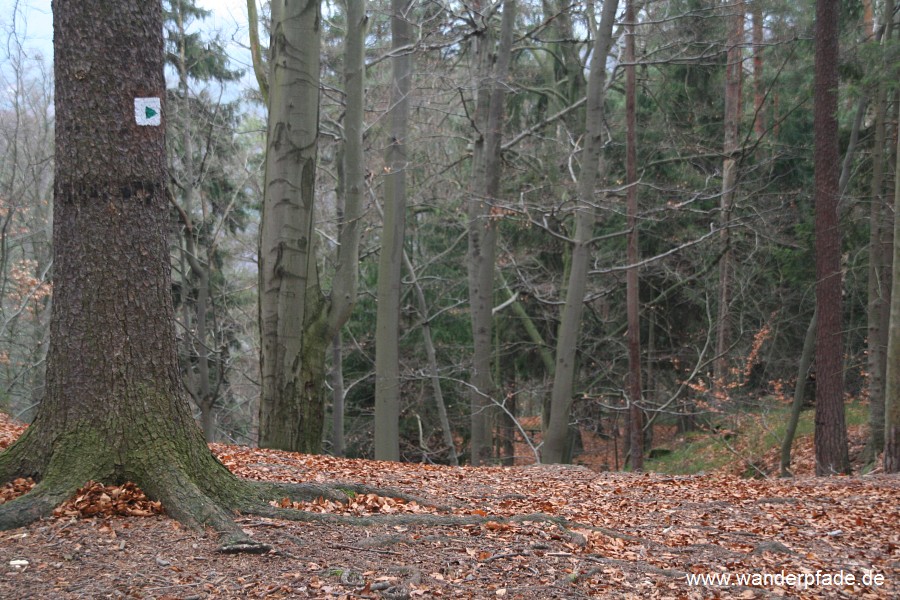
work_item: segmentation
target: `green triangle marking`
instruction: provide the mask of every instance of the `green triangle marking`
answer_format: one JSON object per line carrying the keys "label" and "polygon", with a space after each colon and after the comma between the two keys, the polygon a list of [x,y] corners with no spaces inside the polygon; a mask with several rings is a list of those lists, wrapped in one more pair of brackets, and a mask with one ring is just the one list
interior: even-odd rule
{"label": "green triangle marking", "polygon": [[145,108],[145,116],[147,119],[151,119],[156,116],[157,116],[157,112],[152,108],[148,106],[146,107]]}

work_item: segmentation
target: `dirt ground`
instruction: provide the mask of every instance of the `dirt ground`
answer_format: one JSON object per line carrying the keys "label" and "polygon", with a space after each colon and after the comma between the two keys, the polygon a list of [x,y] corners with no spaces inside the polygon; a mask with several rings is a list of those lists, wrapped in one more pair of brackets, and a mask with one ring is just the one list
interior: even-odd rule
{"label": "dirt ground", "polygon": [[[900,596],[900,478],[889,476],[748,480],[725,474],[682,476],[598,473],[584,467],[546,466],[471,468],[340,459],[213,444],[219,459],[240,476],[288,481],[352,481],[393,488],[422,498],[421,502],[399,501],[387,496],[358,496],[345,504],[322,501],[296,507],[314,512],[373,517],[376,524],[309,523],[235,516],[246,531],[275,548],[266,555],[220,554],[213,534],[187,530],[155,510],[145,499],[124,510],[147,517],[81,517],[92,505],[98,514],[136,492],[99,486],[75,499],[55,517],[18,530],[0,532],[0,599],[148,598],[161,599],[266,598],[717,598],[894,598]],[[421,515],[445,514],[445,524],[422,524]],[[732,579],[697,582],[690,578],[715,575]],[[376,523],[380,515],[391,515],[392,523]],[[452,506],[443,513],[431,505]]]}

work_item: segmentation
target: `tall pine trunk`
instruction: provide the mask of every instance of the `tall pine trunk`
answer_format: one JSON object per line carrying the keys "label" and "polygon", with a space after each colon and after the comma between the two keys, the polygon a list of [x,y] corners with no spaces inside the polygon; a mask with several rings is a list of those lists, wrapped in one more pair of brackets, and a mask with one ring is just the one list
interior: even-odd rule
{"label": "tall pine trunk", "polygon": [[[138,0],[54,1],[55,163],[53,242],[54,283],[46,393],[33,423],[9,449],[0,455],[0,483],[15,477],[32,477],[39,482],[30,493],[0,506],[0,530],[23,525],[50,512],[90,479],[116,485],[132,480],[151,496],[162,501],[169,515],[192,526],[211,525],[247,550],[253,545],[231,519],[231,512],[253,494],[212,455],[189,410],[177,362],[168,242],[170,226],[165,154],[165,117],[161,3]],[[159,103],[141,104],[141,98],[155,98]]]}
{"label": "tall pine trunk", "polygon": [[[888,358],[884,429],[885,445],[883,463],[885,472],[892,473],[900,472],[900,245],[895,244],[893,250],[893,292],[891,298],[889,337],[887,354]],[[894,214],[900,209],[900,136],[898,136],[895,160]],[[900,218],[894,218],[894,240],[900,240]],[[898,123],[900,123],[900,103],[898,103]]]}
{"label": "tall pine trunk", "polygon": [[842,330],[842,279],[840,259],[840,233],[838,217],[839,183],[838,132],[837,121],[839,4],[831,0],[816,0],[815,91],[814,125],[815,135],[815,221],[817,328],[816,343],[816,381],[815,450],[817,476],[848,473],[850,469],[846,433],[843,393]]}

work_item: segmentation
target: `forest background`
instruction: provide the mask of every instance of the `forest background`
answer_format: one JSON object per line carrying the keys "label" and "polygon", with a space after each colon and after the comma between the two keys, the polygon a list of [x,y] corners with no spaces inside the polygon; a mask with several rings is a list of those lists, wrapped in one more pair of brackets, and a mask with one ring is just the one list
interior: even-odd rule
{"label": "forest background", "polygon": [[[590,438],[614,448],[597,467],[623,469],[637,443],[649,452],[666,433],[727,427],[739,415],[781,415],[816,398],[812,343],[816,286],[813,177],[813,3],[676,1],[636,3],[633,21],[620,14],[611,29],[601,120],[588,117],[588,76],[601,16],[590,3],[519,2],[504,39],[501,6],[434,2],[367,5],[362,204],[358,292],[351,318],[331,342],[318,449],[338,455],[452,463],[536,460],[551,419],[550,399],[562,392],[567,442],[556,458],[571,462]],[[259,443],[260,354],[257,257],[266,142],[265,77],[250,85],[254,65],[228,58],[225,46],[245,39],[238,31],[207,29],[207,13],[191,2],[166,1],[169,87],[166,119],[170,149],[173,287],[182,370],[196,413],[209,441]],[[868,413],[869,431],[863,464],[874,464],[883,446],[896,168],[898,63],[893,3],[845,2],[841,4],[838,141],[842,157],[840,209],[842,398]],[[27,423],[42,397],[52,280],[50,231],[53,160],[53,90],[49,57],[34,53],[17,9],[5,26],[0,141],[0,409]],[[348,14],[339,2],[323,4],[315,207],[316,265],[326,291],[331,289],[347,190],[342,166],[348,112],[343,63]],[[384,221],[399,205],[403,226],[392,265],[404,267],[388,307]],[[473,288],[473,222],[493,235],[486,291]],[[396,376],[377,366],[386,305],[396,317]],[[599,141],[604,168],[585,203],[582,156],[591,138]],[[402,168],[391,162],[400,97],[408,104]],[[489,127],[486,97],[500,97],[499,127]],[[410,31],[400,45],[390,16],[402,13]],[[403,203],[388,194],[397,171],[405,174]],[[477,293],[487,308],[487,330],[474,324]],[[573,329],[564,325],[567,306],[584,307]],[[268,40],[267,6],[260,6],[259,34]],[[407,75],[396,75],[399,57],[410,59]],[[572,360],[559,362],[566,349],[577,350]]]}

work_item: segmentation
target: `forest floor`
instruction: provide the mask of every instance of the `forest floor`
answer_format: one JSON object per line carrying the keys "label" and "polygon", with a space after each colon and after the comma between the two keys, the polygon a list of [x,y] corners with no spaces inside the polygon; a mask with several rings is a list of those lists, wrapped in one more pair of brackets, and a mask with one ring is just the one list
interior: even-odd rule
{"label": "forest floor", "polygon": [[[246,531],[275,549],[264,555],[218,554],[216,539],[211,533],[185,530],[132,487],[90,486],[58,510],[55,517],[18,530],[0,532],[0,598],[154,598],[158,599],[267,598],[658,598],[897,598],[900,592],[900,478],[880,474],[836,478],[743,479],[727,472],[685,476],[596,472],[582,466],[526,466],[503,468],[462,468],[343,459],[212,444],[213,452],[238,475],[251,478],[303,482],[354,482],[393,488],[423,498],[423,503],[363,494],[344,504],[322,501],[296,506],[308,510],[360,516],[387,514],[408,516],[408,521],[364,526],[332,523],[304,523],[236,516]],[[439,512],[428,504],[452,506],[450,515],[480,517],[481,523],[434,525],[415,522],[420,515]],[[22,430],[0,414],[0,449],[8,445]],[[23,481],[0,489],[0,503],[29,487]]]}

